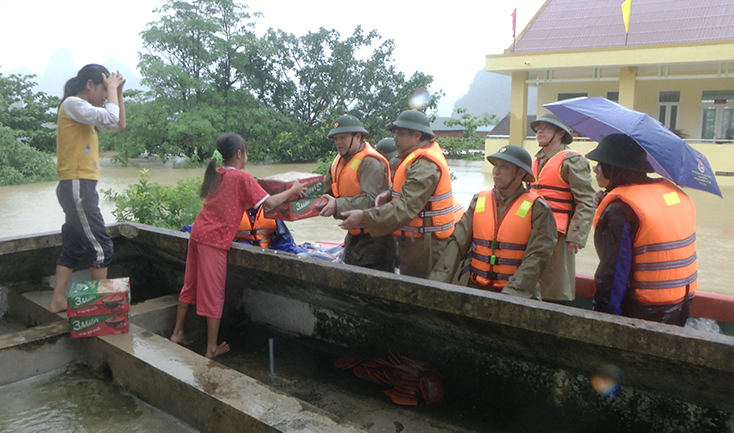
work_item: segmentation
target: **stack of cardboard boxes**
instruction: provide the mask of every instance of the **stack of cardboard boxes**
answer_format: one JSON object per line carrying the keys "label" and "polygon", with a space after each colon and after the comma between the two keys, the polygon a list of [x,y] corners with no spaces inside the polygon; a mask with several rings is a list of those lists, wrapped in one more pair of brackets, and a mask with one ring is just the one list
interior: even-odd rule
{"label": "stack of cardboard boxes", "polygon": [[258,183],[262,186],[265,191],[272,195],[279,193],[291,187],[295,181],[300,181],[304,186],[306,190],[305,198],[291,197],[287,201],[276,208],[271,210],[266,209],[265,217],[268,218],[287,221],[295,221],[320,215],[319,210],[315,208],[315,202],[323,195],[324,189],[324,176],[311,173],[288,172],[280,174],[258,179]]}
{"label": "stack of cardboard boxes", "polygon": [[72,283],[68,298],[67,316],[69,317],[72,338],[90,337],[103,335],[127,333],[129,328],[128,313],[130,306],[130,291],[129,278],[123,278],[92,281],[81,281]]}

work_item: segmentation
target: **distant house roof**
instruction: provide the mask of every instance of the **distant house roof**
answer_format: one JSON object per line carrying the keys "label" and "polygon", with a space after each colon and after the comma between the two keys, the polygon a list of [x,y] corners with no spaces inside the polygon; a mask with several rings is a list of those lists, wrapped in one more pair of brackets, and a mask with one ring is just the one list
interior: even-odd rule
{"label": "distant house roof", "polygon": [[445,126],[445,122],[452,118],[447,116],[443,116],[441,117],[437,117],[435,121],[430,124],[430,128],[434,131],[464,131],[465,129],[462,125],[449,126]]}
{"label": "distant house roof", "polygon": [[[507,114],[489,133],[490,136],[509,136],[510,130],[510,118],[511,114]],[[530,128],[530,123],[536,119],[536,115],[527,115],[527,123],[526,136],[535,136],[535,132]]]}
{"label": "distant house roof", "polygon": [[636,0],[632,2],[629,23],[629,34],[626,36],[620,0],[547,0],[514,44],[513,52],[537,52],[605,47],[659,44],[686,43],[734,39],[734,2],[730,0]]}

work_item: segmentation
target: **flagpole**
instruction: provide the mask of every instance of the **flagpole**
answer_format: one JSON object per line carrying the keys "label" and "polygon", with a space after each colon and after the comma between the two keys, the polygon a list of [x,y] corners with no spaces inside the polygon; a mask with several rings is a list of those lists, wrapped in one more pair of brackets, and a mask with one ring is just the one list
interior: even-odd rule
{"label": "flagpole", "polygon": [[629,31],[629,23],[631,10],[632,0],[625,0],[621,5],[621,7],[625,29],[625,46],[627,46]]}
{"label": "flagpole", "polygon": [[513,43],[510,50],[512,52],[514,52],[514,49],[516,41],[516,17],[517,9],[516,7],[511,15],[512,19],[513,40]]}

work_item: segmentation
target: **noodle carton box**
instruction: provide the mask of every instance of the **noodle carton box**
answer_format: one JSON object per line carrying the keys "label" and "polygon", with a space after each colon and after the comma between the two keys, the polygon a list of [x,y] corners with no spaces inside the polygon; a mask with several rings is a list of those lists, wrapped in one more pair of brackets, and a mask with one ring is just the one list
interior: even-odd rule
{"label": "noodle carton box", "polygon": [[316,208],[316,202],[320,200],[320,197],[311,197],[308,198],[285,202],[279,206],[272,210],[264,212],[264,216],[267,218],[286,221],[295,221],[318,216],[321,210]]}
{"label": "noodle carton box", "polygon": [[129,277],[122,278],[93,281],[80,281],[72,283],[68,297],[67,315],[69,318],[108,315],[114,315],[128,312],[130,308],[130,292]]}
{"label": "noodle carton box", "polygon": [[[286,190],[292,186],[295,181],[300,181],[305,186],[305,198],[320,197],[324,192],[324,180],[323,175],[310,173],[294,172],[288,172],[258,179],[258,182],[266,192],[272,195],[279,193]],[[297,201],[297,197],[290,197],[287,201]]]}
{"label": "noodle carton box", "polygon": [[71,338],[77,338],[92,337],[97,336],[128,333],[129,327],[128,313],[126,313],[90,316],[76,317],[70,318]]}
{"label": "noodle carton box", "polygon": [[291,197],[285,202],[274,209],[267,211],[264,216],[267,218],[286,221],[295,221],[307,218],[318,216],[320,209],[316,209],[315,202],[324,194],[324,176],[310,173],[292,172],[288,172],[280,174],[258,179],[258,181],[265,191],[272,195],[286,190],[292,186],[295,181],[300,181],[306,189],[304,198]]}

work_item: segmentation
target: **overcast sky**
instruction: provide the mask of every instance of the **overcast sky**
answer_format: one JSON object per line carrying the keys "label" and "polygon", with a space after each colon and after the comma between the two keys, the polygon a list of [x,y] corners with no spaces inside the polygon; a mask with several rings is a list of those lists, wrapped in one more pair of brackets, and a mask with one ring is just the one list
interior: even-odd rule
{"label": "overcast sky", "polygon": [[[248,5],[250,12],[262,12],[264,16],[258,22],[256,33],[261,34],[269,27],[278,28],[300,36],[321,27],[338,30],[345,38],[360,24],[365,32],[374,29],[385,39],[394,39],[396,46],[394,54],[396,67],[408,76],[418,70],[434,77],[433,91],[443,89],[446,93],[439,106],[438,115],[449,115],[455,101],[466,93],[475,75],[484,65],[484,55],[501,54],[512,42],[512,11],[517,8],[517,31],[518,35],[545,0],[481,1],[410,2],[402,0],[376,0],[361,2],[351,2],[328,0],[252,0],[241,2]],[[140,32],[146,28],[146,24],[159,18],[151,11],[166,2],[162,0],[135,0],[113,1],[85,0],[0,0],[0,72],[25,65],[37,74],[42,73],[50,57],[58,48],[69,48],[78,68],[88,63],[102,63],[112,58],[136,71],[137,54],[141,49]]]}

